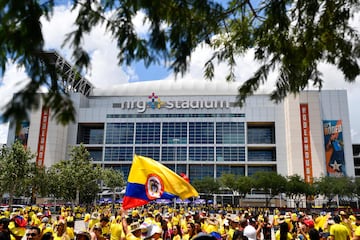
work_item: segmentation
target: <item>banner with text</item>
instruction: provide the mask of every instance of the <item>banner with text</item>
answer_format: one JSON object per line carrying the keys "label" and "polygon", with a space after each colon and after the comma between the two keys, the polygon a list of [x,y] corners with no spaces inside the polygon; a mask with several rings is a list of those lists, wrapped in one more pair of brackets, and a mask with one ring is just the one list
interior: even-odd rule
{"label": "banner with text", "polygon": [[304,168],[304,176],[305,182],[310,183],[314,182],[313,181],[312,160],[311,148],[310,133],[310,124],[309,117],[308,104],[300,104],[300,113],[301,121],[302,139],[303,156]]}

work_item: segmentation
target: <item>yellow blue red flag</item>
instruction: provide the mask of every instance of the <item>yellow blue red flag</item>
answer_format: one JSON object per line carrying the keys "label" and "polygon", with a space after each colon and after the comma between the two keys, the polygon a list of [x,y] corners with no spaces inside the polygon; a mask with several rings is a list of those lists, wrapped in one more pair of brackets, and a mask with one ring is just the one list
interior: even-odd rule
{"label": "yellow blue red flag", "polygon": [[134,155],[132,165],[129,174],[125,195],[123,199],[123,209],[127,209],[144,205],[153,200],[161,198],[162,199],[170,199],[177,198],[186,199],[192,197],[196,197],[199,195],[194,187],[180,176],[162,164],[150,158]]}

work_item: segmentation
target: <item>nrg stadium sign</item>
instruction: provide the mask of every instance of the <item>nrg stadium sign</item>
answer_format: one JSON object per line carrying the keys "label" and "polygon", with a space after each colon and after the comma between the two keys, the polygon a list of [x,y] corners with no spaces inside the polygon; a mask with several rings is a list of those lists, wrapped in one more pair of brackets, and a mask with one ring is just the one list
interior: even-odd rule
{"label": "nrg stadium sign", "polygon": [[205,100],[192,100],[166,101],[162,101],[159,96],[155,95],[153,92],[149,97],[148,95],[149,101],[125,101],[121,103],[113,103],[113,107],[124,109],[136,109],[140,113],[144,113],[147,108],[156,109],[166,108],[167,109],[205,109],[230,108],[230,103],[227,101],[209,100],[211,101]]}

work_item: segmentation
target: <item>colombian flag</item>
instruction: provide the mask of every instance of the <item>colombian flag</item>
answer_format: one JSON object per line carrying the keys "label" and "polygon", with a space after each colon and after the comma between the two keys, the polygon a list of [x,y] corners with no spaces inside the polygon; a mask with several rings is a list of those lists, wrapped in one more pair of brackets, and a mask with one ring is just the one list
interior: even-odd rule
{"label": "colombian flag", "polygon": [[123,201],[122,209],[127,209],[144,205],[151,201],[159,198],[166,199],[181,198],[181,200],[192,197],[197,197],[199,194],[191,184],[187,182],[180,176],[160,163],[150,158],[134,155],[133,162],[130,171],[126,188],[126,192]]}

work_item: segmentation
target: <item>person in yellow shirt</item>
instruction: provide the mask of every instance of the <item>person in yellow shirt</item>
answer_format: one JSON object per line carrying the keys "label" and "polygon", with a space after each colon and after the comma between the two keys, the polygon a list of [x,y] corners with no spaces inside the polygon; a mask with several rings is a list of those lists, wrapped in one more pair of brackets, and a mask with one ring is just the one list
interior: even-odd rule
{"label": "person in yellow shirt", "polygon": [[88,227],[87,231],[88,230],[92,229],[94,225],[100,221],[99,216],[100,215],[96,212],[93,212],[90,219],[88,226]]}
{"label": "person in yellow shirt", "polygon": [[41,224],[41,220],[43,216],[44,215],[40,212],[36,214],[33,214],[31,220],[31,225],[34,226],[39,226]]}
{"label": "person in yellow shirt", "polygon": [[84,221],[85,229],[89,229],[89,222],[91,217],[90,213],[86,213],[84,216],[84,220],[82,221]]}
{"label": "person in yellow shirt", "polygon": [[173,212],[173,217],[172,215],[171,221],[173,226],[178,225],[179,225],[180,222],[180,218],[179,213],[177,209],[176,208]]}
{"label": "person in yellow shirt", "polygon": [[183,233],[186,232],[187,232],[188,227],[187,226],[188,223],[193,222],[189,220],[191,220],[191,215],[189,213],[185,213],[185,216],[180,218],[179,223],[179,224],[181,228]]}
{"label": "person in yellow shirt", "polygon": [[70,240],[70,238],[67,233],[66,230],[67,229],[66,222],[64,220],[60,220],[56,223],[58,224],[55,226],[54,236],[53,234],[54,239],[52,240]]}
{"label": "person in yellow shirt", "polygon": [[167,229],[172,229],[173,227],[172,223],[171,219],[172,221],[172,217],[169,213],[165,213],[167,214],[164,214],[164,218],[166,222],[167,226]]}
{"label": "person in yellow shirt", "polygon": [[103,236],[102,235],[102,231],[101,227],[99,223],[98,223],[93,226],[93,227],[90,231],[91,240],[104,240]]}
{"label": "person in yellow shirt", "polygon": [[340,211],[341,224],[344,225],[347,229],[349,233],[350,237],[351,240],[353,234],[353,230],[352,226],[351,221],[349,218],[349,214],[348,213],[344,211]]}
{"label": "person in yellow shirt", "polygon": [[349,240],[350,238],[350,234],[348,228],[342,224],[341,223],[341,218],[339,215],[335,215],[333,219],[334,219],[335,224],[332,225],[330,229],[330,235],[329,239],[332,240]]}
{"label": "person in yellow shirt", "polygon": [[67,215],[67,212],[65,207],[64,205],[61,209],[60,216],[63,218],[61,219],[66,219]]}
{"label": "person in yellow shirt", "polygon": [[359,215],[355,215],[355,223],[356,227],[353,235],[353,240],[360,240],[360,215],[358,214]]}
{"label": "person in yellow shirt", "polygon": [[142,227],[138,221],[136,221],[130,224],[130,227],[128,224],[126,216],[127,216],[127,211],[122,209],[121,208],[120,212],[122,227],[125,235],[125,239],[128,240],[141,240],[142,232]]}
{"label": "person in yellow shirt", "polygon": [[126,236],[126,240],[141,240],[141,236],[142,234],[141,230],[141,226],[139,222],[134,222],[130,224],[130,226],[127,225],[127,221],[125,217],[122,217],[122,221],[123,229],[125,233]]}
{"label": "person in yellow shirt", "polygon": [[188,223],[187,226],[187,232],[184,234],[182,239],[185,240],[191,240],[196,236],[195,227],[194,223]]}
{"label": "person in yellow shirt", "polygon": [[145,217],[144,222],[150,225],[151,224],[153,224],[155,222],[153,214],[151,211],[148,211]]}
{"label": "person in yellow shirt", "polygon": [[42,235],[48,232],[53,233],[53,229],[51,224],[49,222],[49,218],[47,217],[43,217],[41,221],[41,225],[40,223],[39,227],[41,231]]}
{"label": "person in yellow shirt", "polygon": [[66,234],[69,236],[70,240],[74,240],[75,239],[75,235],[74,228],[72,227],[66,227]]}
{"label": "person in yellow shirt", "polygon": [[110,228],[110,240],[125,240],[125,236],[122,225],[121,216],[117,216],[114,222],[111,223]]}
{"label": "person in yellow shirt", "polygon": [[213,217],[208,218],[206,222],[207,223],[205,228],[204,229],[206,233],[217,232],[219,231],[219,227],[218,223],[219,224],[216,218],[212,216]]}
{"label": "person in yellow shirt", "polygon": [[[229,221],[230,227],[228,233],[228,237],[229,239],[233,239],[233,236],[236,230],[240,229],[239,228],[240,219],[237,217],[232,217],[234,218],[230,218]],[[247,225],[247,220],[246,223]]]}
{"label": "person in yellow shirt", "polygon": [[65,217],[67,225],[67,226],[73,228],[75,227],[75,219],[74,214],[71,210],[67,210],[66,219]]}
{"label": "person in yellow shirt", "polygon": [[136,209],[134,209],[134,211],[133,209],[131,213],[133,221],[139,221],[140,219],[139,211]]}
{"label": "person in yellow shirt", "polygon": [[10,216],[12,217],[8,227],[12,234],[11,235],[11,239],[14,240],[21,240],[25,234],[26,232],[27,221],[21,216],[15,214],[15,215]]}
{"label": "person in yellow shirt", "polygon": [[220,226],[219,233],[221,234],[222,238],[223,239],[227,239],[228,237],[228,233],[230,229],[230,226],[228,218],[227,220],[226,218],[224,222],[223,220],[223,226]]}
{"label": "person in yellow shirt", "polygon": [[182,239],[182,235],[180,226],[178,225],[174,226],[173,225],[172,232],[172,240],[180,240]]}
{"label": "person in yellow shirt", "polygon": [[110,225],[109,223],[110,221],[108,217],[105,216],[101,218],[99,223],[101,227],[102,231],[102,236],[105,238],[109,238],[110,234]]}
{"label": "person in yellow shirt", "polygon": [[161,229],[162,225],[160,224],[162,224],[162,220],[163,220],[162,216],[160,212],[156,212],[154,220],[154,223],[160,227]]}
{"label": "person in yellow shirt", "polygon": [[285,239],[287,240],[291,240],[293,239],[293,235],[289,232],[289,228],[288,223],[287,223],[284,221],[279,221],[279,229],[276,231],[275,236],[275,240]]}
{"label": "person in yellow shirt", "polygon": [[6,218],[10,218],[10,209],[8,208],[7,207],[3,213],[4,217]]}
{"label": "person in yellow shirt", "polygon": [[321,212],[319,216],[315,219],[315,228],[320,231],[324,231],[325,227],[325,223],[326,225],[329,217],[325,211],[324,211],[322,212]]}
{"label": "person in yellow shirt", "polygon": [[279,231],[279,219],[281,215],[281,212],[280,211],[276,209],[275,211],[275,215],[273,216],[273,220],[272,225],[274,229],[275,233],[278,229]]}

